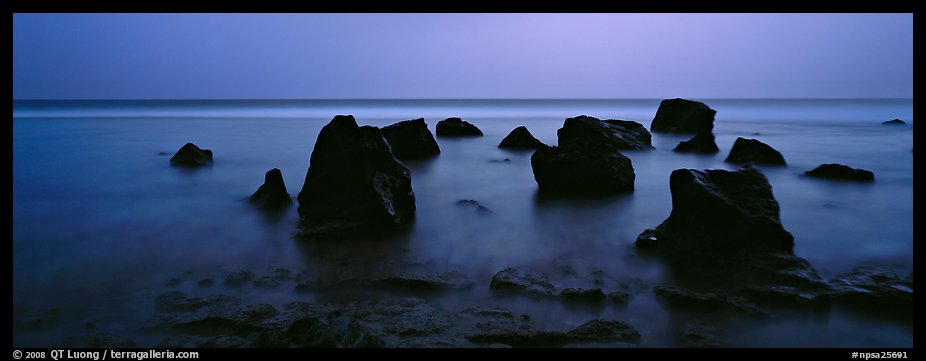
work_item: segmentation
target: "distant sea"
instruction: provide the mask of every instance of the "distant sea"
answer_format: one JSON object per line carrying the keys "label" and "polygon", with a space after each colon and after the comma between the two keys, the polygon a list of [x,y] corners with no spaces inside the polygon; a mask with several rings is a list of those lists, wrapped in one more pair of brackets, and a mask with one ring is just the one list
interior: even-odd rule
{"label": "distant sea", "polygon": [[[165,285],[169,278],[181,279],[178,289],[195,296],[221,292],[196,286],[198,279],[220,279],[231,269],[262,271],[276,265],[312,277],[426,269],[437,272],[457,271],[476,282],[472,289],[461,294],[428,296],[430,301],[451,311],[479,305],[494,305],[530,315],[539,328],[574,327],[594,317],[625,320],[642,332],[641,346],[674,347],[675,339],[665,332],[672,315],[650,294],[635,295],[626,308],[573,309],[557,303],[493,298],[487,288],[493,274],[506,267],[532,266],[556,277],[566,265],[579,275],[597,271],[654,285],[666,281],[660,264],[637,258],[632,244],[639,233],[662,222],[671,210],[668,176],[676,168],[736,168],[723,161],[736,137],[757,138],[783,153],[788,167],[762,167],[780,204],[782,223],[795,237],[795,254],[810,261],[825,279],[866,264],[890,267],[905,277],[913,268],[913,108],[911,99],[699,99],[717,111],[714,132],[721,153],[710,156],[673,153],[672,148],[688,136],[653,134],[654,151],[624,151],[632,160],[636,175],[635,192],[607,200],[539,200],[530,164],[531,153],[500,150],[496,145],[512,129],[523,124],[545,144],[556,145],[556,132],[565,118],[583,114],[605,119],[634,120],[649,128],[660,99],[563,100],[287,100],[13,101],[13,262],[14,344],[18,346],[56,346],[67,336],[84,332],[86,324],[135,340],[141,346],[155,346],[164,336],[139,329],[153,315],[153,298],[173,288]],[[482,128],[485,137],[458,139],[438,138],[441,155],[429,161],[407,162],[417,200],[417,217],[410,233],[382,243],[311,244],[293,239],[297,217],[295,205],[282,215],[269,217],[251,208],[245,199],[261,185],[266,170],[281,168],[288,191],[294,197],[301,189],[318,130],[337,114],[353,114],[361,125],[381,126],[423,116],[431,130],[443,118],[458,116]],[[730,322],[729,341],[739,347],[912,347],[913,327],[834,311],[827,318],[810,320],[800,315],[759,323]],[[275,289],[232,289],[220,291],[277,306],[294,301],[334,303],[389,296],[375,293],[295,293],[290,283]],[[875,172],[874,184],[837,183],[803,177],[799,174],[823,163],[839,163]],[[169,157],[188,141],[215,152],[214,166],[192,171],[170,168]],[[58,322],[43,330],[16,329],[17,317],[45,309],[58,309]],[[488,217],[454,203],[470,198],[493,210]],[[897,118],[907,121],[908,127],[884,126],[881,122]],[[573,281],[566,277],[556,281],[567,286]]]}

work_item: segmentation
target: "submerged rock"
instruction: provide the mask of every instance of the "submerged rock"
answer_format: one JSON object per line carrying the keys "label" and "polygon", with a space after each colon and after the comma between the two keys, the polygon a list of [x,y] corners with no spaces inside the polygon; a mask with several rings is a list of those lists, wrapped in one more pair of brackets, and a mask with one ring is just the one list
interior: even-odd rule
{"label": "submerged rock", "polygon": [[439,136],[483,136],[483,132],[474,125],[457,117],[451,117],[437,123],[436,128],[436,135]]}
{"label": "submerged rock", "polygon": [[892,317],[909,322],[913,320],[913,289],[912,278],[908,280],[901,279],[891,270],[885,268],[866,266],[868,267],[857,267],[850,273],[838,276],[830,281],[831,291],[826,295],[833,304],[857,310],[866,314]]}
{"label": "submerged rock", "polygon": [[689,324],[682,327],[678,333],[678,343],[680,347],[701,348],[706,348],[729,347],[729,344],[723,339],[723,330],[712,326],[700,324]]}
{"label": "submerged rock", "polygon": [[672,209],[668,218],[655,229],[646,230],[637,238],[636,245],[641,251],[656,253],[667,261],[673,273],[682,281],[709,287],[726,287],[733,289],[759,285],[788,285],[803,289],[825,288],[825,284],[806,260],[793,256],[794,237],[781,225],[778,204],[766,177],[755,167],[748,165],[737,171],[677,169],[670,175],[670,188],[672,196]]}
{"label": "submerged rock", "polygon": [[338,115],[321,130],[312,153],[304,185],[297,198],[299,202],[300,227],[297,235],[304,239],[338,237],[361,234],[379,235],[403,228],[413,221],[415,209],[415,198],[411,184],[410,171],[394,157],[380,130],[371,126],[360,127],[351,115]]}
{"label": "submerged rock", "polygon": [[525,292],[532,295],[547,296],[551,296],[555,294],[556,288],[548,279],[546,275],[540,272],[524,270],[520,268],[510,268],[510,267],[498,272],[493,276],[490,285],[490,289],[494,291],[512,291]]}
{"label": "submerged rock", "polygon": [[653,132],[687,134],[710,133],[713,128],[714,117],[717,112],[701,102],[678,98],[662,100],[649,129]]}
{"label": "submerged rock", "polygon": [[178,167],[195,167],[211,165],[213,164],[213,152],[208,149],[201,149],[193,143],[186,143],[170,158],[170,165]]}
{"label": "submerged rock", "polygon": [[566,119],[562,128],[557,131],[558,139],[558,146],[563,147],[596,145],[600,144],[610,146],[616,149],[644,150],[653,149],[651,142],[651,134],[639,123],[632,121],[608,119],[603,121],[596,118],[584,115]]}
{"label": "submerged rock", "polygon": [[787,165],[781,153],[770,146],[757,140],[738,137],[734,143],[728,156],[725,161],[727,162],[741,164],[752,162],[757,164],[776,165]]}
{"label": "submerged rock", "polygon": [[518,149],[535,149],[546,146],[546,145],[532,135],[525,126],[519,126],[513,130],[502,140],[497,148]]}
{"label": "submerged rock", "polygon": [[281,170],[274,168],[265,173],[265,182],[259,187],[257,191],[250,196],[249,200],[258,207],[266,209],[274,209],[288,207],[293,202],[290,196],[287,192],[285,184],[283,180]]}
{"label": "submerged rock", "polygon": [[744,297],[718,295],[711,292],[698,292],[693,290],[667,286],[658,286],[654,288],[654,293],[664,299],[672,308],[690,311],[698,313],[713,312],[726,312],[759,317],[764,317],[765,313]]}
{"label": "submerged rock", "polygon": [[253,273],[247,270],[235,270],[228,273],[225,278],[224,284],[229,287],[239,287],[251,281],[253,277]]}
{"label": "submerged rock", "polygon": [[853,168],[839,164],[823,164],[814,169],[803,173],[805,175],[813,177],[839,180],[843,180],[863,182],[872,182],[875,180],[874,175],[871,171]]}
{"label": "submerged rock", "polygon": [[640,342],[640,335],[632,326],[619,321],[594,319],[566,332],[537,330],[525,319],[517,320],[501,319],[477,324],[478,332],[465,336],[471,342],[479,344],[501,344],[513,347],[559,347],[570,344],[636,344]]}
{"label": "submerged rock", "polygon": [[898,119],[894,119],[892,120],[886,121],[881,124],[886,125],[904,126],[908,124],[902,120]]}
{"label": "submerged rock", "polygon": [[689,140],[680,142],[673,150],[674,152],[690,153],[713,154],[719,152],[719,149],[715,142],[715,136],[711,133],[698,133]]}
{"label": "submerged rock", "polygon": [[572,302],[603,303],[606,299],[606,294],[599,288],[593,288],[589,289],[581,288],[565,288],[560,292],[560,296],[566,301]]}
{"label": "submerged rock", "polygon": [[464,207],[470,207],[475,208],[476,212],[482,214],[489,214],[494,213],[490,209],[484,206],[477,201],[468,199],[463,199],[465,200],[460,200],[455,203],[456,205]]}
{"label": "submerged rock", "polygon": [[541,194],[552,195],[591,195],[616,194],[633,191],[635,175],[631,160],[615,150],[611,151],[606,148],[586,148],[575,146],[568,147],[546,147],[537,149],[531,157],[531,166]]}
{"label": "submerged rock", "polygon": [[426,123],[422,117],[417,119],[401,121],[391,125],[382,128],[383,135],[390,146],[395,157],[401,159],[418,159],[431,157],[440,154],[440,149],[433,135],[428,128]]}

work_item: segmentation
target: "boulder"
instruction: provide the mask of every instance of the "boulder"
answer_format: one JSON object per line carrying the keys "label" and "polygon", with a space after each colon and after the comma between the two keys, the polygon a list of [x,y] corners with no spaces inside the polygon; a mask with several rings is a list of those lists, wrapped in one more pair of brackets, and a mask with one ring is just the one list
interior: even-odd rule
{"label": "boulder", "polygon": [[299,202],[300,228],[297,234],[302,238],[322,238],[366,234],[379,235],[403,228],[413,221],[415,210],[415,197],[412,189],[410,171],[394,157],[380,130],[371,126],[359,127],[352,115],[337,115],[320,131],[310,159],[310,164],[303,187],[297,198]]}
{"label": "boulder", "polygon": [[595,195],[616,194],[633,191],[635,175],[631,160],[617,151],[606,148],[589,148],[578,146],[568,147],[545,147],[537,149],[531,157],[531,166],[541,194],[550,195]]}
{"label": "boulder", "polygon": [[719,149],[715,142],[715,136],[711,133],[698,133],[689,140],[680,142],[673,150],[674,152],[690,153],[713,154],[719,152]]}
{"label": "boulder", "polygon": [[186,143],[170,158],[170,165],[177,167],[197,167],[211,165],[213,164],[213,154],[211,150],[207,149],[201,149],[193,143]]}
{"label": "boulder", "polygon": [[870,171],[862,169],[857,169],[839,164],[823,164],[812,170],[804,172],[804,175],[814,177],[838,180],[842,180],[864,182],[874,182],[874,174]]}
{"label": "boulder", "polygon": [[717,112],[703,103],[679,98],[662,100],[651,124],[650,131],[655,132],[685,134],[710,133],[713,127],[714,117]]}
{"label": "boulder", "polygon": [[825,284],[806,260],[793,256],[794,237],[781,225],[778,204],[766,177],[755,167],[748,165],[737,171],[678,169],[670,174],[670,187],[672,198],[672,209],[668,218],[655,229],[646,230],[637,238],[636,245],[639,250],[656,254],[664,258],[679,281],[712,287],[728,287],[732,289],[758,285],[787,285],[802,289],[826,288]]}
{"label": "boulder", "polygon": [[417,159],[426,158],[438,155],[440,151],[439,147],[423,118],[418,119],[402,121],[382,128],[383,135],[390,146],[395,157],[401,159]]}
{"label": "boulder", "polygon": [[483,132],[474,125],[457,117],[452,117],[438,122],[436,126],[436,136],[483,136]]}
{"label": "boulder", "polygon": [[781,153],[770,146],[757,140],[738,137],[735,141],[728,156],[725,161],[727,162],[741,164],[752,162],[752,163],[770,165],[787,165]]}
{"label": "boulder", "polygon": [[525,126],[519,126],[513,130],[502,140],[497,148],[518,149],[535,149],[546,146],[546,145],[532,135]]}
{"label": "boulder", "polygon": [[562,147],[569,147],[573,145],[584,146],[590,144],[605,144],[610,145],[617,149],[644,150],[654,148],[651,144],[651,134],[639,123],[632,121],[608,119],[603,121],[596,118],[584,115],[566,119],[562,128],[557,131],[558,139],[558,145]]}
{"label": "boulder", "polygon": [[886,121],[881,124],[885,125],[904,126],[908,124],[902,120],[898,119],[894,119],[892,120]]}
{"label": "boulder", "polygon": [[547,296],[553,296],[556,289],[554,285],[550,282],[545,274],[534,271],[528,271],[517,268],[510,268],[510,267],[498,272],[493,276],[490,285],[490,289],[494,291],[516,291],[525,292],[532,295]]}
{"label": "boulder", "polygon": [[288,207],[293,202],[287,191],[283,180],[281,170],[274,168],[265,173],[265,182],[259,187],[257,191],[250,196],[250,202],[261,208],[268,209],[274,209]]}

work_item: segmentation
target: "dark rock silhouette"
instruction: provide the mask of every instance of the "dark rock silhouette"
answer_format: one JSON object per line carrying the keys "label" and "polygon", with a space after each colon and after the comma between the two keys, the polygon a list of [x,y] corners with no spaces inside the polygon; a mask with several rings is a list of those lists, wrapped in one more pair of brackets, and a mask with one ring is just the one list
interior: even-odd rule
{"label": "dark rock silhouette", "polygon": [[908,124],[902,120],[898,119],[894,119],[892,120],[886,121],[881,124],[886,125],[903,126]]}
{"label": "dark rock silhouette", "polygon": [[170,158],[170,165],[178,167],[194,167],[205,166],[213,164],[213,154],[211,150],[207,149],[201,149],[197,146],[191,143],[186,143]]}
{"label": "dark rock silhouette", "polygon": [[734,143],[728,156],[726,162],[741,164],[752,162],[752,163],[770,165],[787,165],[781,153],[770,146],[757,140],[738,137]]}
{"label": "dark rock silhouette", "polygon": [[275,209],[287,207],[293,202],[286,189],[285,184],[283,180],[281,170],[274,168],[265,173],[265,182],[259,187],[257,191],[250,196],[250,202],[261,208],[268,209]]}
{"label": "dark rock silhouette", "polygon": [[382,128],[383,135],[390,146],[395,157],[401,159],[417,159],[426,158],[438,155],[440,151],[438,144],[434,138],[423,118],[418,119],[402,121]]}
{"label": "dark rock silhouette", "polygon": [[556,290],[555,286],[550,282],[545,274],[538,272],[525,270],[518,268],[507,268],[496,273],[493,277],[490,284],[490,289],[494,291],[516,291],[525,292],[532,295],[543,296],[553,296]]}
{"label": "dark rock silhouette", "polygon": [[312,153],[304,185],[297,198],[299,202],[300,228],[296,234],[302,238],[321,238],[354,235],[380,235],[401,229],[412,222],[415,210],[415,197],[412,189],[410,172],[393,155],[380,130],[371,126],[359,127],[352,115],[337,115],[321,130]]}
{"label": "dark rock silhouette", "polygon": [[534,137],[525,126],[519,126],[513,130],[502,140],[497,148],[518,149],[535,149],[546,146],[546,145]]}
{"label": "dark rock silhouette", "polygon": [[558,139],[558,146],[567,147],[574,145],[599,144],[608,144],[617,149],[625,149],[638,150],[653,149],[651,142],[651,134],[639,122],[609,119],[603,121],[596,118],[584,115],[566,119],[562,128],[557,131]]}
{"label": "dark rock silhouette", "polygon": [[489,214],[494,213],[490,209],[484,206],[477,201],[468,199],[463,199],[465,200],[460,200],[455,203],[456,205],[466,207],[470,207],[475,208],[476,212],[482,214]]}
{"label": "dark rock silhouette", "polygon": [[634,187],[635,173],[630,159],[613,149],[605,147],[598,148],[594,147],[571,146],[569,147],[546,147],[537,149],[531,157],[531,166],[541,194],[554,195],[590,195],[615,194],[632,191]]}
{"label": "dark rock silhouette", "polygon": [[637,238],[636,245],[641,252],[651,252],[664,258],[680,281],[694,285],[731,290],[758,285],[780,285],[807,290],[825,289],[826,285],[807,261],[793,254],[794,237],[782,226],[779,216],[779,207],[766,177],[755,167],[748,165],[737,171],[677,169],[670,175],[670,188],[672,196],[672,210],[668,218],[654,230],[646,230]]}
{"label": "dark rock silhouette", "polygon": [[436,126],[436,136],[483,136],[483,132],[474,125],[457,117],[452,117],[438,122]]}
{"label": "dark rock silhouette", "polygon": [[713,154],[719,152],[719,149],[715,142],[715,136],[711,133],[698,133],[689,140],[680,142],[672,151],[686,153],[692,153]]}
{"label": "dark rock silhouette", "polygon": [[839,164],[823,164],[812,170],[804,172],[803,174],[808,176],[828,179],[841,180],[864,182],[872,182],[875,180],[874,175],[871,171],[853,168]]}
{"label": "dark rock silhouette", "polygon": [[693,101],[679,98],[662,100],[651,124],[650,131],[655,132],[686,134],[708,133],[712,132],[714,117],[717,112],[701,102]]}

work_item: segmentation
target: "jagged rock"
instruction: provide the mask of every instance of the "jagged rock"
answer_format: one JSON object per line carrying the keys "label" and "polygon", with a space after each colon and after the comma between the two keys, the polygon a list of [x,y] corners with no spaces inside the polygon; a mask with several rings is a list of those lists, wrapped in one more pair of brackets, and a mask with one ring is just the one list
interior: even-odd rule
{"label": "jagged rock", "polygon": [[440,154],[440,149],[433,135],[427,127],[427,125],[423,118],[402,121],[382,128],[383,135],[390,146],[395,157],[401,159],[418,159],[431,157]]}
{"label": "jagged rock", "polygon": [[170,158],[170,165],[178,167],[196,167],[209,165],[213,165],[213,152],[208,149],[201,149],[197,146],[191,143],[186,143]]}
{"label": "jagged rock", "polygon": [[516,291],[525,292],[532,295],[551,296],[555,294],[556,288],[543,273],[532,271],[526,271],[519,268],[506,268],[494,275],[490,284],[490,289],[494,291]]}
{"label": "jagged rock", "polygon": [[679,98],[662,100],[651,124],[650,131],[655,132],[686,134],[709,133],[713,130],[714,117],[717,112],[701,102],[693,101]]}
{"label": "jagged rock", "polygon": [[839,164],[823,164],[812,170],[804,172],[804,175],[820,178],[839,180],[843,180],[863,182],[872,182],[875,180],[874,175],[871,171],[853,168]]}
{"label": "jagged rock", "polygon": [[474,125],[457,117],[451,117],[437,123],[436,128],[436,135],[440,137],[443,136],[483,136],[483,132]]}
{"label": "jagged rock", "polygon": [[881,124],[885,125],[904,126],[908,124],[902,120],[898,119],[894,119],[892,120],[886,121]]}
{"label": "jagged rock", "polygon": [[692,153],[713,154],[719,152],[719,149],[715,142],[715,136],[711,133],[698,133],[689,140],[680,142],[672,151],[686,153]]}
{"label": "jagged rock", "polygon": [[657,254],[666,260],[674,274],[681,280],[720,287],[727,286],[740,288],[759,285],[779,285],[792,286],[802,289],[822,289],[826,287],[809,263],[793,254],[794,237],[781,225],[778,204],[766,177],[755,167],[748,165],[737,171],[680,169],[673,171],[670,177],[670,188],[672,196],[672,210],[668,218],[654,230],[646,230],[637,238],[636,245],[639,250]]}
{"label": "jagged rock", "polygon": [[321,130],[312,153],[304,185],[298,196],[300,221],[298,236],[305,239],[340,237],[352,235],[379,235],[402,229],[413,221],[415,209],[415,198],[411,184],[410,171],[394,157],[380,130],[371,126],[360,127],[351,115],[338,115]]}
{"label": "jagged rock", "polygon": [[268,209],[275,209],[287,207],[292,203],[292,199],[288,193],[280,170],[276,168],[274,168],[265,173],[265,182],[259,187],[257,191],[250,196],[250,202],[261,208]]}
{"label": "jagged rock", "polygon": [[566,119],[562,128],[557,131],[559,147],[582,146],[601,144],[607,145],[619,150],[627,149],[634,150],[640,150],[653,149],[651,142],[651,134],[639,123],[632,121],[608,119],[603,121],[596,118],[584,115]]}
{"label": "jagged rock", "polygon": [[757,140],[738,137],[735,141],[727,158],[726,162],[741,164],[752,162],[756,164],[777,165],[787,165],[781,153],[770,146]]}
{"label": "jagged rock", "polygon": [[513,130],[502,140],[497,148],[518,149],[535,149],[546,146],[546,145],[534,137],[525,126],[519,126]]}

